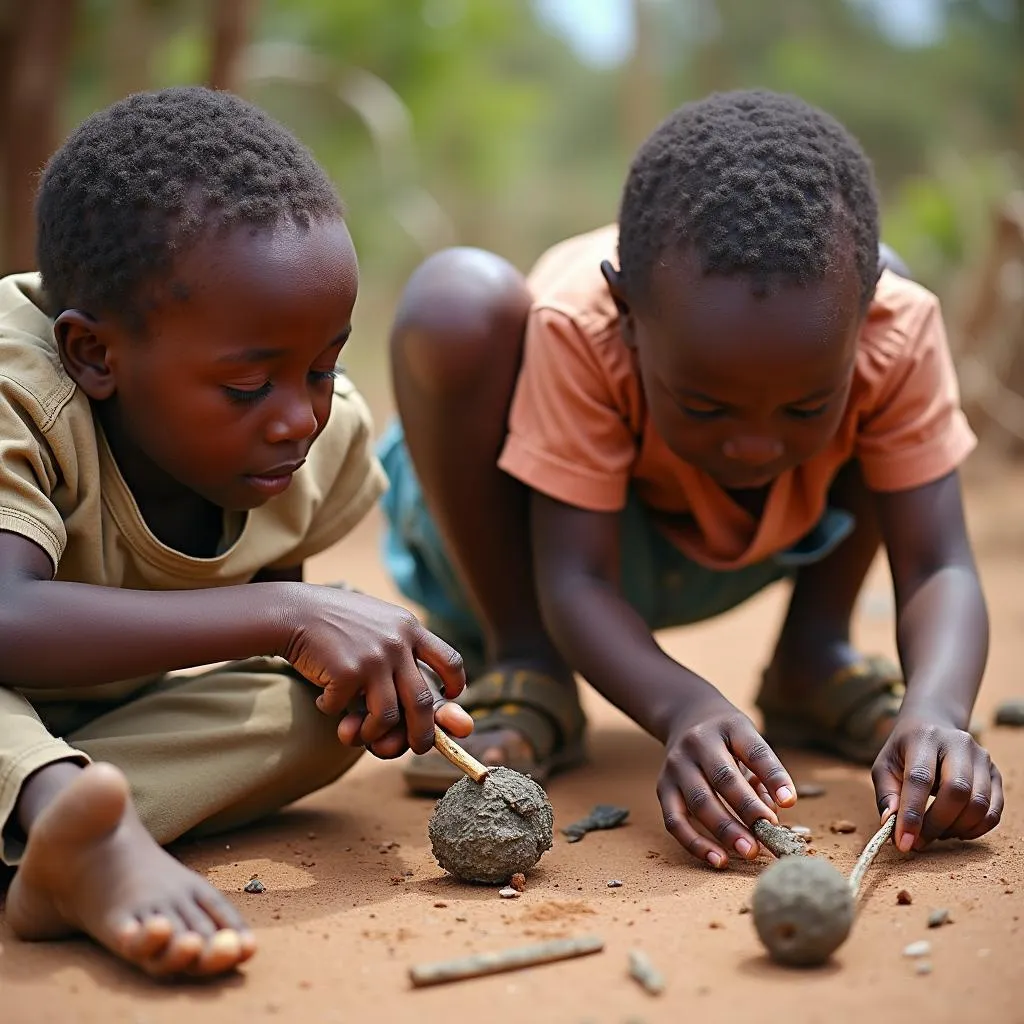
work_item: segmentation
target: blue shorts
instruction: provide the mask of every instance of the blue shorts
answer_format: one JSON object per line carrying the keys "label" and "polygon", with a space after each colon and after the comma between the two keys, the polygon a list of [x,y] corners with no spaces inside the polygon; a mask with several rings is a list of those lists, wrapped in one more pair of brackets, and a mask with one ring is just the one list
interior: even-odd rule
{"label": "blue shorts", "polygon": [[[725,613],[780,579],[792,577],[799,568],[827,557],[854,529],[854,517],[844,510],[829,508],[815,527],[793,547],[759,563],[734,570],[709,569],[684,555],[653,525],[647,511],[633,494],[622,513],[620,585],[625,598],[653,630],[694,623]],[[391,486],[381,501],[387,522],[382,551],[386,570],[403,595],[426,610],[430,628],[458,648],[481,649],[482,635],[463,588],[447,556],[442,540],[428,511],[398,422],[391,423],[377,449]]]}

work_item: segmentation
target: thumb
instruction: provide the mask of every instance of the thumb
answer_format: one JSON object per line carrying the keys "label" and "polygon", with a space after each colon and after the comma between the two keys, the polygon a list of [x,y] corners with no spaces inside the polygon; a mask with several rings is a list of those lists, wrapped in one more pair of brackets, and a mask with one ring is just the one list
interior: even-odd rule
{"label": "thumb", "polygon": [[897,771],[887,758],[876,763],[872,773],[876,799],[876,803],[880,816],[880,823],[884,824],[889,818],[898,811],[903,780],[902,772]]}

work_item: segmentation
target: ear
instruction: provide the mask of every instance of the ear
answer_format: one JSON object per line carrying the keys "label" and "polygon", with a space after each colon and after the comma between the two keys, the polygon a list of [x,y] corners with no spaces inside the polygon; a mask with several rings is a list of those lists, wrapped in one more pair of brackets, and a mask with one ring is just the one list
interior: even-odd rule
{"label": "ear", "polygon": [[107,335],[111,327],[95,320],[89,314],[72,308],[61,313],[55,321],[54,330],[62,363],[68,373],[90,398],[99,401],[110,398],[116,392],[116,383],[110,363],[110,343]]}
{"label": "ear", "polygon": [[613,267],[609,261],[605,260],[601,262],[600,269],[619,314],[621,332],[626,345],[630,348],[634,348],[634,321],[630,306],[624,291],[621,272]]}

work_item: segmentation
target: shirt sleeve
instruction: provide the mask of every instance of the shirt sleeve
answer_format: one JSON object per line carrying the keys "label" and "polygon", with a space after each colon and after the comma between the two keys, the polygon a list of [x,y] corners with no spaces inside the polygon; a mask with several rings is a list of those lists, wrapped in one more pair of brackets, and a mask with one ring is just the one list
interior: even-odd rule
{"label": "shirt sleeve", "polygon": [[45,551],[56,569],[67,543],[67,535],[63,518],[53,499],[59,480],[69,472],[74,476],[74,467],[59,467],[42,428],[48,418],[37,400],[16,381],[0,372],[0,530],[16,533],[35,543]]}
{"label": "shirt sleeve", "polygon": [[958,382],[937,298],[918,288],[919,297],[899,312],[884,329],[891,334],[876,346],[871,360],[876,380],[874,399],[860,420],[856,452],[868,486],[875,491],[899,491],[926,485],[957,469],[977,443],[961,407]]}
{"label": "shirt sleeve", "polygon": [[364,517],[386,489],[386,477],[374,451],[372,415],[363,398],[347,378],[339,377],[335,387],[335,396],[330,419],[323,433],[315,441],[303,470],[310,469],[310,478],[303,482],[305,497],[313,506],[308,525],[299,543],[290,552],[274,561],[268,568],[292,568],[330,547],[353,529]]}
{"label": "shirt sleeve", "polygon": [[542,307],[532,310],[527,328],[524,357],[510,414],[508,435],[499,462],[500,468],[537,491],[562,502],[591,511],[617,511],[623,509],[637,446],[623,397],[624,387],[614,370],[602,364],[592,341],[569,315],[553,309]]}

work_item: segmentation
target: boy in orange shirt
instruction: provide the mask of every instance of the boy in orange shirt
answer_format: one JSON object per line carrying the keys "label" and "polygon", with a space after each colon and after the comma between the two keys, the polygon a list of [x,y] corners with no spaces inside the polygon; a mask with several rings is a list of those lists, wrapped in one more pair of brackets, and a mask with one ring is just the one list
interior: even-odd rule
{"label": "boy in orange shirt", "polygon": [[[796,801],[794,784],[769,744],[815,747],[873,767],[879,814],[898,812],[896,843],[903,852],[941,837],[975,838],[996,826],[1004,803],[999,772],[966,730],[987,657],[988,617],[964,526],[958,468],[975,443],[964,414],[935,296],[890,269],[879,245],[877,204],[871,167],[856,141],[834,119],[790,96],[738,91],[683,106],[654,131],[633,160],[616,225],[563,242],[543,256],[527,280],[492,254],[464,249],[436,254],[415,273],[404,295],[393,334],[394,379],[401,421],[381,449],[391,483],[386,558],[404,593],[429,609],[431,628],[471,655],[477,637],[492,667],[460,698],[477,725],[468,744],[482,757],[543,776],[580,760],[584,725],[573,682],[574,670],[667,747],[658,790],[667,828],[689,852],[716,867],[759,852],[749,826]],[[789,611],[759,693],[765,737],[708,682],[664,654],[651,630],[717,616],[780,578],[794,579]],[[855,601],[880,542],[886,545],[894,581],[902,669],[852,649],[848,636]],[[413,789],[435,790],[449,783],[435,752],[416,758],[406,772]]]}

